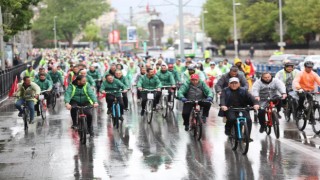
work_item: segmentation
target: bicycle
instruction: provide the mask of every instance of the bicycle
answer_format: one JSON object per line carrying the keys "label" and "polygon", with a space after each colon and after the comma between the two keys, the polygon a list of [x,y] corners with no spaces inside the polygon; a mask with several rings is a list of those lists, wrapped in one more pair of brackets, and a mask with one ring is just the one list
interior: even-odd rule
{"label": "bicycle", "polygon": [[189,121],[190,129],[193,130],[193,136],[198,140],[200,140],[202,136],[202,126],[203,122],[202,119],[203,109],[204,108],[200,107],[199,102],[207,102],[209,101],[201,100],[200,101],[194,100],[189,100],[184,103],[186,104],[193,104],[193,107],[191,112]]}
{"label": "bicycle", "polygon": [[146,107],[144,115],[144,119],[147,119],[148,124],[150,124],[152,121],[153,113],[154,109],[153,111],[153,106],[155,95],[156,91],[157,93],[156,89],[152,90],[143,89],[141,92],[147,92],[147,98]]}
{"label": "bicycle", "polygon": [[110,92],[106,92],[106,94],[110,94],[114,96],[114,99],[112,107],[112,112],[111,114],[113,122],[113,126],[117,129],[119,128],[119,122],[121,115],[120,106],[119,102],[117,98],[114,94],[119,93],[122,95],[122,91],[108,91]]}
{"label": "bicycle", "polygon": [[[299,130],[302,131],[305,129],[307,122],[309,119],[309,124],[313,125],[312,126],[313,131],[318,135],[320,134],[320,106],[318,101],[316,100],[314,100],[316,95],[319,95],[320,93],[318,92],[304,92],[305,98],[304,104],[303,102],[304,107],[302,110],[302,112],[297,112],[294,114],[294,118],[296,122],[296,124]],[[308,97],[309,95],[310,99],[308,100],[307,96]],[[302,124],[299,123],[302,122]]]}
{"label": "bicycle", "polygon": [[55,108],[57,99],[59,92],[58,93],[59,87],[58,88],[59,84],[57,83],[55,84],[54,85],[54,86],[52,90],[52,100],[51,101],[52,105],[52,109],[54,109]]}
{"label": "bicycle", "polygon": [[289,122],[291,119],[291,115],[294,115],[294,110],[296,109],[297,105],[297,101],[288,93],[287,99],[283,109],[284,116],[287,122]]}
{"label": "bicycle", "polygon": [[84,112],[84,109],[90,109],[94,107],[90,105],[91,106],[73,106],[72,108],[78,109],[77,110],[77,116],[78,128],[78,132],[81,144],[86,144],[88,130],[87,123],[87,116]]}
{"label": "bicycle", "polygon": [[266,107],[264,107],[267,117],[265,124],[266,125],[265,132],[269,135],[271,134],[271,130],[272,126],[274,128],[274,132],[277,139],[278,139],[280,135],[279,124],[279,120],[277,112],[276,105],[280,103],[281,99],[282,98],[277,96],[272,98],[268,97],[268,101],[267,102]]}
{"label": "bicycle", "polygon": [[247,118],[244,117],[243,113],[253,109],[253,107],[238,108],[230,107],[229,110],[232,111],[238,112],[238,117],[237,117],[235,122],[231,129],[231,132],[229,136],[229,140],[231,144],[232,148],[232,150],[237,150],[239,143],[239,147],[242,154],[245,155],[247,154],[249,147],[250,138],[249,134],[249,130],[247,124]]}
{"label": "bicycle", "polygon": [[168,98],[170,94],[169,95],[169,91],[171,87],[172,86],[163,86],[162,89],[161,103],[161,107],[163,111],[162,112],[162,117],[165,118],[167,117],[167,114],[169,109],[172,110],[173,108],[172,102],[173,102],[172,97],[170,103],[169,104]]}
{"label": "bicycle", "polygon": [[[25,102],[22,104],[22,116],[24,123],[24,130],[26,131],[28,128],[28,122],[31,123],[30,112],[30,111],[27,105],[27,101],[23,101]],[[12,97],[20,98],[20,96],[14,96]]]}
{"label": "bicycle", "polygon": [[43,121],[46,120],[47,103],[47,102],[43,94],[43,93],[48,92],[50,91],[44,90],[46,91],[41,91],[40,95],[39,96],[39,102],[40,100],[39,104],[39,108],[41,116]]}

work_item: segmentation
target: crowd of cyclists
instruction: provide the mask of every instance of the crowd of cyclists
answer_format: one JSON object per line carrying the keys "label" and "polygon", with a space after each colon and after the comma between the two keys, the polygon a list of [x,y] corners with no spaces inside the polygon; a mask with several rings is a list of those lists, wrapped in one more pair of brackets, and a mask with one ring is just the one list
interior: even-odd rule
{"label": "crowd of cyclists", "polygon": [[[232,64],[226,59],[217,62],[208,57],[203,61],[196,61],[188,56],[183,62],[177,58],[174,63],[166,63],[162,57],[155,57],[147,56],[143,58],[135,55],[129,56],[122,54],[116,54],[108,55],[104,52],[92,51],[85,49],[69,49],[65,50],[47,50],[42,53],[42,58],[36,71],[32,65],[28,65],[27,69],[21,73],[21,82],[18,87],[16,107],[19,111],[19,116],[23,114],[21,106],[26,102],[30,112],[31,123],[34,123],[35,111],[39,117],[39,104],[37,100],[42,91],[50,106],[52,99],[51,92],[57,90],[59,95],[64,94],[65,107],[71,112],[72,122],[72,129],[77,129],[77,111],[72,107],[77,106],[86,106],[99,107],[99,99],[105,97],[108,109],[107,114],[111,114],[112,104],[115,98],[119,101],[121,114],[120,121],[124,120],[123,115],[129,108],[128,92],[134,93],[141,104],[140,116],[143,116],[146,110],[147,94],[145,90],[156,90],[153,105],[153,110],[158,111],[163,87],[169,89],[169,98],[176,98],[183,102],[197,100],[202,108],[202,122],[206,124],[211,106],[214,101],[219,103],[213,108],[219,108],[219,116],[224,118],[226,135],[230,135],[230,130],[238,115],[236,112],[228,110],[232,107],[243,107],[252,106],[258,113],[261,134],[266,128],[265,106],[268,98],[277,96],[283,100],[276,105],[279,119],[281,117],[280,112],[286,103],[287,95],[297,100],[297,110],[295,116],[302,116],[305,100],[310,98],[304,93],[315,91],[315,84],[320,85],[320,78],[313,70],[314,63],[308,61],[304,63],[304,69],[296,70],[294,64],[288,60],[283,61],[283,68],[274,77],[268,72],[263,72],[259,78],[255,78],[255,68],[250,59],[243,61],[236,57]],[[189,122],[192,105],[185,103],[182,108],[183,125],[186,131],[190,130]],[[87,109],[83,112],[87,115],[89,134],[94,137],[92,123],[92,109]],[[243,115],[247,118],[248,128],[251,133],[252,122],[249,111]]]}

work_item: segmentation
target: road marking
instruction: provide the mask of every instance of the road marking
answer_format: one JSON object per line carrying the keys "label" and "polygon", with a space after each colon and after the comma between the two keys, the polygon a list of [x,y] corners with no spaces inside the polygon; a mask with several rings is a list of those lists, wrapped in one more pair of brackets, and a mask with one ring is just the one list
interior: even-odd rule
{"label": "road marking", "polygon": [[284,139],[279,139],[277,140],[283,143],[283,144],[287,144],[286,145],[291,147],[299,151],[315,158],[319,160],[320,160],[319,151],[318,153],[309,149],[295,144],[297,142],[292,142],[288,140]]}

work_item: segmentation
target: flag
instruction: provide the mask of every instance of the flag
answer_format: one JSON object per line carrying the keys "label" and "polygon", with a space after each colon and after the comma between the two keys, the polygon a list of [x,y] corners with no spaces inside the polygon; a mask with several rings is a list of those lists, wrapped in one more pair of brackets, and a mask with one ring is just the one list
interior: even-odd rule
{"label": "flag", "polygon": [[18,88],[18,78],[17,75],[13,83],[9,92],[9,95],[7,96],[11,97],[17,92]]}
{"label": "flag", "polygon": [[68,81],[69,74],[68,73],[66,77],[65,75],[64,82],[64,87],[67,88],[69,84]]}
{"label": "flag", "polygon": [[149,2],[146,6],[146,12],[149,13],[150,11],[149,6]]}

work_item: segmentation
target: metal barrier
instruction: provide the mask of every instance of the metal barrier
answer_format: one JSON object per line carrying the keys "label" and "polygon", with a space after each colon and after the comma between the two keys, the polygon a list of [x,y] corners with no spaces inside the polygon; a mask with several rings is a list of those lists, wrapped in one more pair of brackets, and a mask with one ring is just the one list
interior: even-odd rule
{"label": "metal barrier", "polygon": [[3,71],[0,71],[0,99],[2,99],[7,96],[9,92],[11,87],[14,82],[16,75],[20,80],[20,76],[21,72],[27,69],[27,63],[23,64],[21,64],[11,68],[9,68]]}

